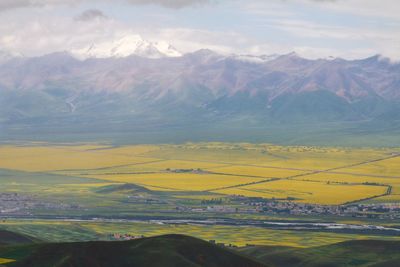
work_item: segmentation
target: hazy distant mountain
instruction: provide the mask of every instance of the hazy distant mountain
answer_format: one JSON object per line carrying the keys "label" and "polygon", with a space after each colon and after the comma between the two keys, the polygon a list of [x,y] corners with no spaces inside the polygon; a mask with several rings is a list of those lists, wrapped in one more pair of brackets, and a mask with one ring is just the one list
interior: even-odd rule
{"label": "hazy distant mountain", "polygon": [[22,57],[22,55],[15,53],[11,53],[3,51],[0,50],[0,64],[2,64],[15,58]]}
{"label": "hazy distant mountain", "polygon": [[379,121],[389,124],[400,121],[400,64],[393,64],[387,59],[377,56],[361,60],[327,59],[311,60],[302,58],[295,54],[264,56],[253,56],[221,55],[209,50],[202,50],[181,56],[171,47],[148,43],[140,39],[128,38],[116,43],[93,46],[85,51],[80,51],[82,60],[66,52],[31,58],[17,57],[0,63],[0,126],[17,129],[16,125],[24,125],[54,127],[61,124],[66,127],[93,124],[106,126],[110,124],[122,126],[135,125],[145,128],[150,124],[160,127],[175,125],[193,126],[198,124],[213,125],[225,124],[266,126],[276,124],[310,123]]}

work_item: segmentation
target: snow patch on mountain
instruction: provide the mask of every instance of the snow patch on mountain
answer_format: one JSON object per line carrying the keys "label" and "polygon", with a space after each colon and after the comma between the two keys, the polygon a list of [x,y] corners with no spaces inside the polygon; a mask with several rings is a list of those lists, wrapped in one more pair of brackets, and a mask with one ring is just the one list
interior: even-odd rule
{"label": "snow patch on mountain", "polygon": [[234,54],[230,56],[230,57],[236,60],[252,63],[265,63],[273,60],[279,57],[280,56],[276,54],[270,55],[262,55],[258,56],[254,55],[238,55]]}

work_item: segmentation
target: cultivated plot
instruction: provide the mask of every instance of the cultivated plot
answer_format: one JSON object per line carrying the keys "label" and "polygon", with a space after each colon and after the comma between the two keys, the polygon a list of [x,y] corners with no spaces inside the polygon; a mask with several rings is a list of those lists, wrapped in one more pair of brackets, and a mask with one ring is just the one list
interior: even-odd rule
{"label": "cultivated plot", "polygon": [[382,195],[386,192],[387,188],[383,186],[352,185],[338,184],[332,184],[317,182],[290,180],[281,180],[270,182],[234,188],[213,191],[224,194],[232,194],[253,197],[258,197],[284,199],[292,198],[299,202],[333,205],[364,199],[369,197]]}

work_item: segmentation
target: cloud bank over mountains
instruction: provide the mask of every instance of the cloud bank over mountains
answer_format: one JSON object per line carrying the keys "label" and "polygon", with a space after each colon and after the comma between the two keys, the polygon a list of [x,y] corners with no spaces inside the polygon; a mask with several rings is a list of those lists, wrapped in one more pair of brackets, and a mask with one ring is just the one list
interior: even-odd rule
{"label": "cloud bank over mountains", "polygon": [[119,0],[115,1],[95,0],[4,0],[0,2],[0,50],[6,52],[34,56],[60,51],[74,51],[86,49],[91,46],[102,46],[106,43],[114,43],[128,36],[140,36],[151,43],[169,43],[183,54],[205,48],[226,54],[234,53],[258,55],[283,54],[295,51],[303,57],[312,58],[342,57],[350,59],[363,58],[376,54],[381,54],[395,60],[400,59],[400,2],[392,0],[377,1],[373,0],[277,0],[265,1],[257,0],[247,1],[231,0]]}
{"label": "cloud bank over mountains", "polygon": [[[14,9],[18,8],[31,7],[41,7],[61,5],[75,5],[84,3],[93,4],[109,2],[105,0],[2,0],[0,3],[0,10]],[[158,5],[169,8],[185,8],[183,7],[202,5],[210,3],[210,0],[113,0],[112,3],[117,3],[137,5]]]}

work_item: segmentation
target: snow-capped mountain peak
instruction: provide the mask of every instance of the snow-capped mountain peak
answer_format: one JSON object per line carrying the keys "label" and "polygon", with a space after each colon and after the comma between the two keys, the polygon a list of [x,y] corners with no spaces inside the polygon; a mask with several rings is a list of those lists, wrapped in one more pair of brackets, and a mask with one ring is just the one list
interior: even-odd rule
{"label": "snow-capped mountain peak", "polygon": [[253,63],[265,63],[273,60],[279,57],[280,56],[276,54],[268,55],[262,55],[258,56],[252,55],[245,55],[239,54],[241,55],[232,54],[230,57],[236,60]]}
{"label": "snow-capped mountain peak", "polygon": [[95,58],[111,58],[109,57],[117,58],[126,57],[131,55],[135,55],[150,58],[177,57],[183,55],[179,52],[172,46],[166,42],[157,42],[153,43],[143,39],[140,35],[127,35],[119,39],[89,45],[80,49],[75,49],[70,52],[75,56],[80,59]]}

